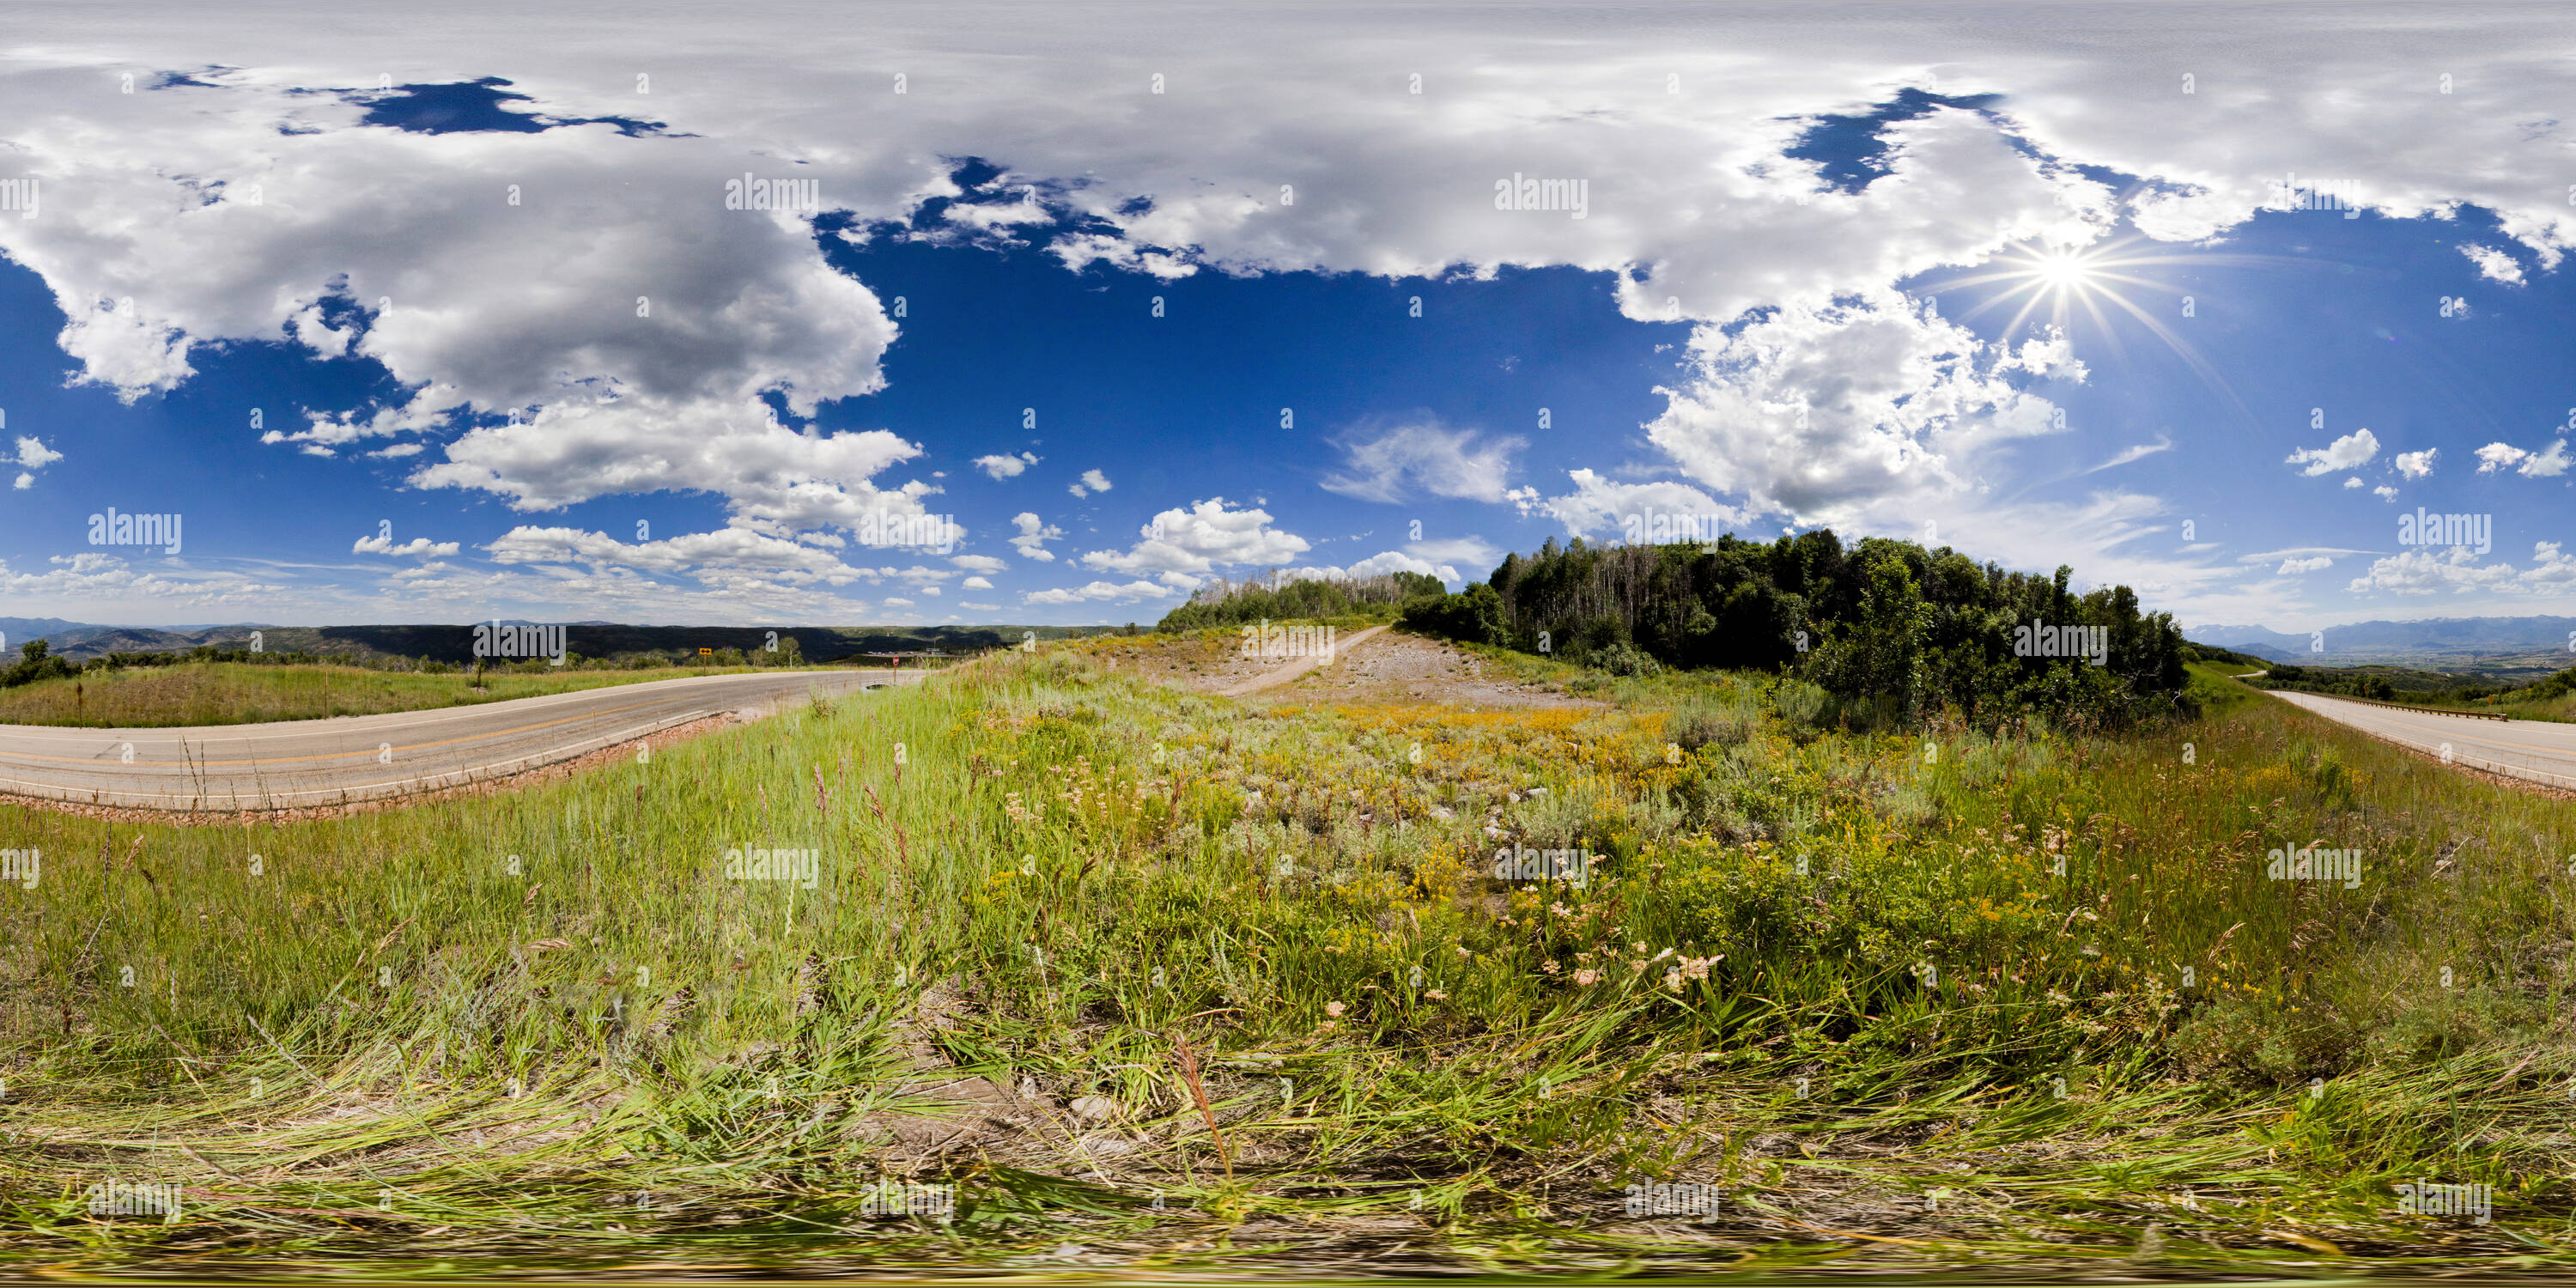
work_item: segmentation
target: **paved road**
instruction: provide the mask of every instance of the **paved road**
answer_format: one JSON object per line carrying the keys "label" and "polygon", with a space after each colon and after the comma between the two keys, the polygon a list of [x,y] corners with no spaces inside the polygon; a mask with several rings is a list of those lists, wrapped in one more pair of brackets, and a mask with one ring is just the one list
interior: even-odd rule
{"label": "paved road", "polygon": [[570,758],[710,715],[748,709],[766,712],[804,702],[814,690],[834,695],[885,681],[917,682],[922,673],[854,670],[708,676],[636,683],[462,707],[334,719],[207,727],[103,729],[0,725],[0,792],[101,805],[188,811],[232,811],[331,805],[403,795],[502,776]]}
{"label": "paved road", "polygon": [[2274,690],[2275,696],[2334,720],[2394,742],[2438,755],[2448,754],[2453,762],[2564,788],[2576,788],[2576,724],[2521,720],[2501,721],[2383,707],[2318,695]]}

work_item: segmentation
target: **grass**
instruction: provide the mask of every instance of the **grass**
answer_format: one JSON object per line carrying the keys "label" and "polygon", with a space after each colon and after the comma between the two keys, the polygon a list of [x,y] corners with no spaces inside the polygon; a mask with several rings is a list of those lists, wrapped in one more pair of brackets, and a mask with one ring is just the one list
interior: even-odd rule
{"label": "grass", "polygon": [[[1763,678],[1684,676],[1592,686],[1610,707],[1473,713],[1443,706],[1245,710],[1143,684],[1068,646],[983,661],[930,684],[824,704],[527,792],[324,821],[178,830],[0,806],[0,839],[45,854],[38,887],[0,889],[0,1258],[48,1265],[372,1257],[827,1264],[835,1256],[985,1264],[1066,1244],[1167,1267],[1299,1257],[1516,1270],[1849,1264],[2527,1268],[2576,1260],[2567,1175],[2576,1061],[2567,1026],[2576,805],[2462,778],[2211,676],[2203,722],[2131,737],[1852,736],[1784,726]],[[2415,1177],[2493,1185],[2493,1226],[2397,1214],[2390,1186]],[[891,1175],[958,1184],[954,1224],[870,1217],[863,1187]],[[1717,1186],[1725,1197],[1713,1224],[1628,1219],[1622,1192],[1658,1180]],[[176,1223],[85,1214],[85,1187],[108,1178],[187,1186]],[[2359,887],[2266,879],[2265,852],[2315,842],[2364,851]],[[1498,881],[1485,871],[1500,844],[1600,855],[1585,886]],[[818,883],[726,880],[728,849],[819,850]],[[960,1079],[978,1108],[946,1151],[920,1145],[934,1087]],[[1680,751],[1674,720],[1714,719],[1721,735]]]}
{"label": "grass", "polygon": [[47,680],[0,690],[0,724],[117,727],[206,726],[375,714],[465,705],[655,680],[740,672],[751,668],[698,667],[544,672],[489,672],[476,684],[474,675],[395,672],[339,666],[192,662],[166,666],[120,669]]}

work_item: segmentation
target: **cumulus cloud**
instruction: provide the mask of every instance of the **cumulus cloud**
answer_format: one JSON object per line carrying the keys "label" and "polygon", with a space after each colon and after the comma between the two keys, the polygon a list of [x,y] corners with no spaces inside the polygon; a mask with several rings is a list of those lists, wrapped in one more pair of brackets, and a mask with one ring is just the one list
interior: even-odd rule
{"label": "cumulus cloud", "polygon": [[2476,267],[2482,277],[2505,284],[2520,285],[2525,281],[2522,268],[2511,256],[2500,250],[2483,245],[2463,244],[2459,249]]}
{"label": "cumulus cloud", "polygon": [[408,542],[396,544],[388,535],[381,535],[359,538],[353,545],[352,553],[385,555],[403,557],[435,557],[456,555],[461,548],[458,542],[433,542],[425,537],[415,538]]}
{"label": "cumulus cloud", "polygon": [[972,464],[996,481],[1017,477],[1041,459],[1032,453],[1024,451],[1016,455],[998,454],[975,457]]}
{"label": "cumulus cloud", "polygon": [[1748,516],[1738,509],[1721,504],[1698,489],[1680,483],[1661,481],[1629,484],[1607,480],[1589,468],[1567,471],[1574,490],[1556,498],[1541,498],[1533,488],[1514,497],[1523,515],[1552,517],[1564,525],[1570,535],[1622,539],[1631,532],[1640,543],[1656,543],[1654,518],[1664,516],[1663,532],[1674,533],[1676,520],[1695,535],[1664,540],[1709,540],[1743,524]]}
{"label": "cumulus cloud", "polygon": [[[64,454],[50,448],[35,436],[17,436],[15,443],[15,462],[25,468],[15,478],[13,486],[16,490],[26,490],[32,487],[35,477],[34,472],[62,459]],[[0,456],[0,463],[5,463],[13,458]]]}
{"label": "cumulus cloud", "polygon": [[974,555],[960,555],[949,558],[952,566],[971,573],[985,574],[1003,572],[1008,566],[1004,560],[992,556]]}
{"label": "cumulus cloud", "polygon": [[1408,543],[1404,552],[1426,561],[1483,569],[1490,568],[1499,562],[1504,552],[1497,546],[1480,536],[1425,540]]}
{"label": "cumulus cloud", "polygon": [[1077,498],[1082,498],[1094,492],[1104,492],[1111,489],[1111,484],[1101,470],[1095,468],[1084,471],[1077,482],[1069,486],[1069,492]]}
{"label": "cumulus cloud", "polygon": [[973,590],[988,590],[993,589],[993,583],[988,579],[982,576],[969,576],[960,583],[962,589]]}
{"label": "cumulus cloud", "polygon": [[2396,454],[2392,460],[2393,467],[2400,475],[2409,479],[2419,479],[2431,476],[2438,453],[2439,448],[2428,448],[2420,451]]}
{"label": "cumulus cloud", "polygon": [[1344,456],[1341,472],[1326,475],[1320,484],[1329,491],[1363,500],[1394,503],[1417,493],[1440,498],[1501,502],[1505,499],[1510,458],[1527,444],[1519,437],[1501,437],[1479,444],[1477,430],[1447,428],[1436,418],[1426,418],[1385,428],[1368,427],[1345,438],[1338,445]]}
{"label": "cumulus cloud", "polygon": [[2303,466],[2301,474],[2312,477],[2336,471],[2354,469],[2374,458],[2380,446],[2374,435],[2367,427],[2333,440],[2328,447],[2295,449],[2284,463]]}
{"label": "cumulus cloud", "polygon": [[2505,596],[2532,595],[2563,596],[2576,587],[2576,558],[2564,553],[2559,542],[2535,542],[2532,566],[2524,571],[2502,562],[2483,564],[2475,552],[2464,546],[2440,550],[2412,550],[2376,560],[2368,571],[2353,580],[2347,589],[2353,593],[2382,592],[2407,595],[2426,595],[2446,591],[2461,595],[2479,592]]}
{"label": "cumulus cloud", "polygon": [[1386,551],[1343,567],[1301,567],[1280,570],[1280,580],[1354,579],[1386,575],[1398,572],[1410,572],[1434,577],[1444,582],[1457,582],[1463,580],[1454,566],[1421,558],[1407,552]]}
{"label": "cumulus cloud", "polygon": [[2283,561],[2276,571],[2276,575],[2300,575],[2321,570],[2331,566],[2333,559],[2321,556],[2302,559],[2288,559]]}
{"label": "cumulus cloud", "polygon": [[[1988,452],[2014,440],[2061,432],[2065,426],[2054,405],[2004,376],[2010,354],[1888,291],[1821,307],[1786,307],[1732,332],[1702,326],[1691,340],[1690,379],[1680,387],[1658,390],[1670,398],[1666,411],[1647,427],[1649,439],[1695,481],[1745,498],[1747,515],[1782,514],[1801,524],[1847,522],[1886,502],[1921,506],[1974,494],[1983,484],[1979,463]],[[2028,364],[2075,380],[2084,373],[2043,357]]]}
{"label": "cumulus cloud", "polygon": [[1121,584],[1099,579],[1079,587],[1050,589],[1023,594],[1023,603],[1033,605],[1068,605],[1089,602],[1135,603],[1140,601],[1170,599],[1181,592],[1143,579]]}
{"label": "cumulus cloud", "polygon": [[1018,534],[1009,538],[1009,542],[1022,557],[1038,562],[1052,562],[1057,556],[1043,546],[1045,542],[1062,538],[1064,534],[1061,528],[1044,524],[1034,512],[1022,512],[1013,519]]}
{"label": "cumulus cloud", "polygon": [[1091,551],[1080,557],[1085,567],[1134,574],[1165,572],[1199,575],[1221,566],[1285,564],[1311,548],[1305,539],[1272,527],[1272,517],[1265,509],[1229,509],[1222,497],[1199,501],[1188,507],[1165,510],[1139,531],[1141,539],[1126,551]]}
{"label": "cumulus cloud", "polygon": [[2481,462],[2477,473],[2494,473],[2509,469],[2520,475],[2531,477],[2556,477],[2564,474],[2571,463],[2564,439],[2559,439],[2542,452],[2527,451],[2499,441],[2477,449],[2475,454]]}
{"label": "cumulus cloud", "polygon": [[[737,527],[630,544],[603,533],[568,527],[519,526],[483,547],[494,561],[503,564],[583,564],[595,570],[613,569],[688,575],[704,581],[751,577],[788,586],[845,585],[863,578],[904,575],[892,569],[868,570],[853,568],[832,555],[808,545]],[[917,567],[912,571],[934,577],[948,575]]]}

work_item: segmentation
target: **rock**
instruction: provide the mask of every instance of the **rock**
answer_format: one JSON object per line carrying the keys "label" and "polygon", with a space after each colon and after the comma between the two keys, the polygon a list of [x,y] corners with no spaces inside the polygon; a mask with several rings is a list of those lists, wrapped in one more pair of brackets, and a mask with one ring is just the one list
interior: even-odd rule
{"label": "rock", "polygon": [[1069,1107],[1075,1115],[1089,1121],[1099,1122],[1108,1121],[1118,1113],[1119,1104],[1111,1098],[1093,1095],[1074,1098]]}

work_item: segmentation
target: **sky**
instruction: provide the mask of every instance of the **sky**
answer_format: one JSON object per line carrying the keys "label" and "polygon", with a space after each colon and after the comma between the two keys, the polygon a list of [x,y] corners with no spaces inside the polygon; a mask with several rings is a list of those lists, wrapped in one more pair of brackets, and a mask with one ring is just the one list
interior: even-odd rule
{"label": "sky", "polygon": [[[139,625],[555,619],[738,625],[1151,622],[1216,579],[1421,571],[1457,587],[1549,539],[1833,530],[1941,543],[2002,565],[2128,585],[2184,622],[2303,630],[2355,620],[2567,613],[2576,602],[2576,300],[2562,262],[2576,231],[2576,13],[2455,5],[1853,6],[1444,4],[1243,9],[949,4],[454,7],[0,6],[0,615]],[[109,515],[175,516],[147,546]],[[2469,516],[2423,539],[2418,513]]]}

